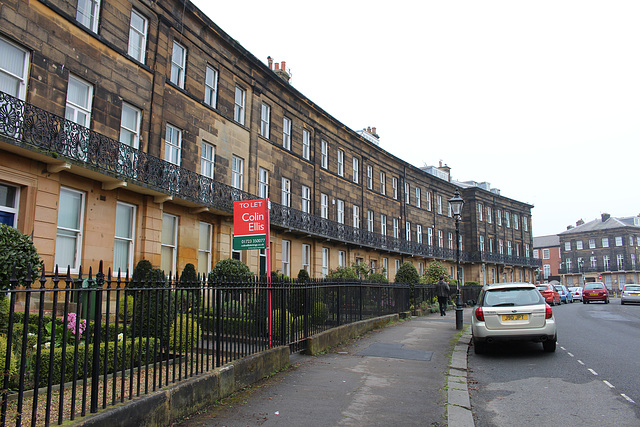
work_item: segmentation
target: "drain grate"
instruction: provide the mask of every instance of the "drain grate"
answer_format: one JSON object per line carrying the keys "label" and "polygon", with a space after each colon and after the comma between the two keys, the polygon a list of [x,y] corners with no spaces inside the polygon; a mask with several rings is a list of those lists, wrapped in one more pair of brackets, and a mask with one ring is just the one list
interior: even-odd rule
{"label": "drain grate", "polygon": [[430,361],[434,352],[421,350],[405,349],[403,344],[391,343],[374,343],[365,349],[355,355],[364,356],[383,357],[409,360]]}

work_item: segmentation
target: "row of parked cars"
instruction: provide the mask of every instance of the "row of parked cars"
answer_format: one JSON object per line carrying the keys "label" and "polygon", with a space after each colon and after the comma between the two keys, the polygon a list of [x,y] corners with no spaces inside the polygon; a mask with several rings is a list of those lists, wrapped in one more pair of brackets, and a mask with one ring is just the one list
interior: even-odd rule
{"label": "row of parked cars", "polygon": [[[528,283],[500,283],[483,286],[473,313],[471,323],[474,351],[478,354],[484,353],[489,345],[496,342],[513,341],[530,341],[542,343],[544,352],[554,352],[556,348],[557,332],[552,306],[558,304],[581,300],[584,304],[594,301],[609,303],[609,294],[603,282],[585,283],[584,288],[576,287],[569,288],[558,283],[533,285]],[[640,303],[640,285],[628,284],[622,289],[621,304],[632,302]]]}

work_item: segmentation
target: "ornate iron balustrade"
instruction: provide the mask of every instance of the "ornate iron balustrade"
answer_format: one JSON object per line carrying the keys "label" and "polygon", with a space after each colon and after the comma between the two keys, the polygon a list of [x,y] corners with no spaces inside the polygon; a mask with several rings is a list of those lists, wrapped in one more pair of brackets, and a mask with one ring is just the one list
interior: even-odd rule
{"label": "ornate iron balustrade", "polygon": [[[237,189],[134,148],[4,93],[0,91],[0,136],[9,143],[87,168],[123,181],[128,182],[223,212],[233,213],[233,201],[257,199],[256,195]],[[335,222],[272,202],[271,223],[275,226],[329,239],[379,250],[438,259],[455,260],[455,250],[437,247],[390,237]],[[487,261],[513,263],[524,266],[540,266],[531,258],[501,257],[495,260],[477,256],[466,251],[461,251],[460,260],[468,262]]]}
{"label": "ornate iron balustrade", "polygon": [[530,257],[525,257],[511,256],[502,254],[477,251],[472,254],[471,261],[476,262],[489,262],[499,264],[515,265],[535,268],[538,267],[542,267],[542,260]]}

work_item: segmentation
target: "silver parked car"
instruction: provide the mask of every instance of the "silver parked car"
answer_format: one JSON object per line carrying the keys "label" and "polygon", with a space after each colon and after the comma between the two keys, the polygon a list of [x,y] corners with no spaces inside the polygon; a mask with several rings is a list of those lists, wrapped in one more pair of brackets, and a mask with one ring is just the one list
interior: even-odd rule
{"label": "silver parked car", "polygon": [[578,300],[581,301],[583,300],[582,293],[582,287],[571,287],[569,288],[568,288],[572,295],[574,301]]}
{"label": "silver parked car", "polygon": [[621,304],[623,305],[626,303],[640,303],[640,285],[636,284],[626,284],[623,289],[621,296]]}
{"label": "silver parked car", "polygon": [[485,352],[488,344],[501,341],[526,341],[541,342],[545,352],[554,352],[556,348],[557,334],[555,319],[552,309],[546,302],[544,298],[533,284],[525,283],[500,283],[483,286],[476,306],[472,316],[471,326],[474,350],[477,355]]}

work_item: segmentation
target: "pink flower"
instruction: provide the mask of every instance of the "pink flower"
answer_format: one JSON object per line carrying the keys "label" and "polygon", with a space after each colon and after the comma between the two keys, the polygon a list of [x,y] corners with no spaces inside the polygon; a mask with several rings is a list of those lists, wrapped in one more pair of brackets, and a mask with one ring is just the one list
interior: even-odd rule
{"label": "pink flower", "polygon": [[[77,317],[76,313],[71,312],[73,313],[68,313],[66,320],[67,320],[67,327],[74,335],[76,332],[76,327]],[[78,326],[78,337],[81,337],[86,328],[86,320],[82,318]]]}

